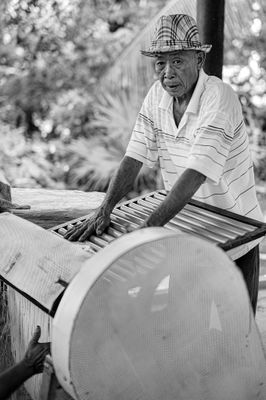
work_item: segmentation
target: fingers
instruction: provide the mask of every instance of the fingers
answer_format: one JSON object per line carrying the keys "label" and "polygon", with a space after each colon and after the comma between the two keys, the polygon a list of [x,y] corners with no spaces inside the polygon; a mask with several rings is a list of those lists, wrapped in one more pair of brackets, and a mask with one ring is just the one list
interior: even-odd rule
{"label": "fingers", "polygon": [[82,236],[85,231],[89,229],[92,233],[94,230],[94,224],[90,222],[92,221],[90,220],[86,220],[81,224],[70,229],[64,236],[64,238],[70,241],[74,241],[78,240]]}
{"label": "fingers", "polygon": [[109,218],[107,219],[104,217],[99,217],[97,221],[97,225],[95,230],[97,235],[101,235],[110,223],[110,219]]}
{"label": "fingers", "polygon": [[95,233],[100,236],[109,225],[110,224],[110,220],[109,216],[98,216],[94,221],[86,230],[79,239],[79,241],[83,241],[87,239],[94,233]]}
{"label": "fingers", "polygon": [[46,355],[50,353],[50,343],[39,343],[38,346],[38,353],[36,354],[34,359],[34,363],[38,363],[43,362]]}
{"label": "fingers", "polygon": [[41,344],[43,345],[45,349],[47,354],[50,353],[51,353],[51,343],[50,342],[46,342]]}
{"label": "fingers", "polygon": [[91,224],[93,225],[88,226],[86,230],[84,232],[79,238],[78,240],[81,242],[85,241],[87,239],[96,231],[95,228],[95,224]]}
{"label": "fingers", "polygon": [[[39,346],[38,353],[35,355],[34,360],[34,364],[37,364],[43,362],[45,357],[49,352],[47,348],[45,347],[43,347]],[[42,345],[41,343],[40,345]]]}
{"label": "fingers", "polygon": [[[67,231],[63,236],[65,239],[70,240],[70,238],[73,234],[73,233],[77,231],[77,227],[78,226],[75,226],[68,230]],[[78,227],[80,227],[83,225],[79,225]]]}
{"label": "fingers", "polygon": [[39,339],[40,339],[41,333],[41,329],[39,325],[38,324],[35,330],[32,338],[30,342],[30,346],[31,345],[37,344]]}
{"label": "fingers", "polygon": [[50,343],[41,343],[43,344],[39,344],[38,354],[35,356],[34,363],[34,371],[35,373],[39,373],[43,371],[45,358],[50,352]]}
{"label": "fingers", "polygon": [[82,242],[88,239],[92,234],[96,233],[97,235],[101,235],[109,224],[110,224],[110,220],[109,216],[107,216],[97,215],[92,218],[85,221],[81,224],[70,229],[64,236],[64,238],[70,241],[78,241]]}
{"label": "fingers", "polygon": [[73,241],[77,240],[82,233],[86,230],[88,224],[88,220],[85,220],[84,222],[79,225],[75,226],[65,233],[64,238],[68,240]]}

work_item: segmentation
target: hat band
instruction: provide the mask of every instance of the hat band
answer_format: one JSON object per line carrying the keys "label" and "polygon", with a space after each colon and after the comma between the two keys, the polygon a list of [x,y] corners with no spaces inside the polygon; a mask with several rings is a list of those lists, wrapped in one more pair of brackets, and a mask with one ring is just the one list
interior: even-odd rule
{"label": "hat band", "polygon": [[202,46],[201,42],[197,41],[181,40],[156,40],[151,42],[151,47],[157,47],[159,48],[167,46],[172,46],[191,47],[200,47]]}

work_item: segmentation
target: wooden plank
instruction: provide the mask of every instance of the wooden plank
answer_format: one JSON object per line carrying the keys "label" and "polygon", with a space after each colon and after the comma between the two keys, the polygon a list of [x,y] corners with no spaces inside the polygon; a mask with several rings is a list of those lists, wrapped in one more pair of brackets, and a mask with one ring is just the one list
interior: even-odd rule
{"label": "wooden plank", "polygon": [[41,189],[37,188],[33,189],[27,188],[11,188],[12,202],[19,204],[27,204],[32,207],[28,210],[23,210],[17,209],[13,211],[14,214],[30,221],[46,229],[48,229],[54,226],[85,215],[98,208],[104,199],[105,193],[97,192],[84,192],[76,190],[59,190]]}

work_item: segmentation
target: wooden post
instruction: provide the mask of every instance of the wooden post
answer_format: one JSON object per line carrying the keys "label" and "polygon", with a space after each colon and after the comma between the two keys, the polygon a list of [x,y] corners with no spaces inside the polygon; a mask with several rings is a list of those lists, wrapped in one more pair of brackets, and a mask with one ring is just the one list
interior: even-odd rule
{"label": "wooden post", "polygon": [[207,56],[204,68],[207,74],[218,76],[220,78],[222,78],[223,56],[224,32],[224,24],[225,4],[225,0],[197,0],[197,22],[201,39],[203,43],[208,44],[212,44],[212,48],[210,52]]}

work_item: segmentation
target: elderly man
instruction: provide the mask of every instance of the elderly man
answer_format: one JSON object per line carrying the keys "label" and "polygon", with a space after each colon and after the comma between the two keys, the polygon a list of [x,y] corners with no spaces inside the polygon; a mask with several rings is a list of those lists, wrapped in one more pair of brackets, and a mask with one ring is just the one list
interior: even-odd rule
{"label": "elderly man", "polygon": [[[110,222],[110,215],[114,207],[130,190],[143,164],[152,167],[159,161],[167,195],[165,199],[147,219],[142,227],[153,226],[163,226],[181,210],[191,198],[255,219],[261,219],[262,215],[257,201],[254,183],[253,166],[249,150],[249,145],[240,104],[236,95],[231,88],[216,77],[206,75],[202,68],[210,45],[202,45],[199,39],[198,30],[194,19],[187,15],[180,14],[163,16],[159,20],[150,49],[141,52],[144,56],[155,57],[155,69],[159,79],[153,84],[144,101],[124,157],[117,172],[112,180],[103,203],[92,219],[86,221],[66,234],[66,239],[83,241],[93,233],[101,234]],[[253,309],[255,313],[258,292],[259,254],[257,243],[253,242],[246,251],[236,262],[243,274],[247,285]]]}

